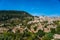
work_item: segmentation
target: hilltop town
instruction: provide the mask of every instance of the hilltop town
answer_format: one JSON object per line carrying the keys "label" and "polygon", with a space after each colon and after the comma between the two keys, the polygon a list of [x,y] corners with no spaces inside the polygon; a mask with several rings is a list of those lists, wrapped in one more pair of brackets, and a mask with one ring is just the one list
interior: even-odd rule
{"label": "hilltop town", "polygon": [[33,16],[26,12],[22,11],[0,11],[0,39],[3,40],[60,40],[60,17],[55,17],[41,16]]}

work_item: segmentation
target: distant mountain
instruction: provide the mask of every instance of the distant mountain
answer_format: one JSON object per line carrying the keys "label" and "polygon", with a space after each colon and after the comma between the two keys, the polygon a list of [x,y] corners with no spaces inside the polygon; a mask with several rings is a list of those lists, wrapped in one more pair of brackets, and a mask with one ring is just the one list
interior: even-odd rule
{"label": "distant mountain", "polygon": [[2,11],[0,11],[0,21],[2,21],[6,19],[15,18],[23,18],[27,17],[31,17],[33,16],[28,13],[24,11],[15,11],[9,10],[11,11],[4,10]]}

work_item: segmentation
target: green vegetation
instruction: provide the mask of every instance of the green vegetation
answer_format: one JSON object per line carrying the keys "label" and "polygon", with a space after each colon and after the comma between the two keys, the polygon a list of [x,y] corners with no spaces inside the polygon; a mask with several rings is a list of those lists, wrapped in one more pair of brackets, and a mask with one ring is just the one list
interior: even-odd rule
{"label": "green vegetation", "polygon": [[48,33],[46,34],[44,35],[46,36],[43,36],[42,40],[49,40],[53,39],[53,34],[52,33]]}
{"label": "green vegetation", "polygon": [[56,29],[56,33],[60,34],[60,25],[58,25]]}

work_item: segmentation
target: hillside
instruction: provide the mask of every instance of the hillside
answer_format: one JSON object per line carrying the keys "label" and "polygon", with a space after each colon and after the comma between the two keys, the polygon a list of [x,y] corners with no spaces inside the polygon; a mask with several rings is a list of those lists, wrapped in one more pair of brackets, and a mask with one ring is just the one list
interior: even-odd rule
{"label": "hillside", "polygon": [[20,24],[24,26],[27,25],[27,22],[33,20],[33,16],[28,13],[24,11],[20,11],[8,10],[4,10],[0,11],[0,26],[6,27],[11,26],[13,27]]}
{"label": "hillside", "polygon": [[0,39],[3,40],[58,40],[59,39],[60,40],[60,17],[55,17],[41,16],[33,16],[28,13],[24,11],[16,11],[12,10],[14,11],[10,10],[8,11],[6,10],[2,11],[0,11]]}
{"label": "hillside", "polygon": [[10,10],[8,11],[6,10],[2,11],[0,11],[0,21],[2,21],[8,19],[15,18],[19,18],[24,19],[26,17],[31,17],[33,16],[28,13],[24,11],[16,11],[12,10],[14,11]]}

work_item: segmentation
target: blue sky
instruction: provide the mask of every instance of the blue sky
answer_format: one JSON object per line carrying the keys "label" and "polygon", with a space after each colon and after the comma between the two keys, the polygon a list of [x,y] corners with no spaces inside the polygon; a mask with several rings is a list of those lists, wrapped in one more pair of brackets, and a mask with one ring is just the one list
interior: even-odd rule
{"label": "blue sky", "polygon": [[21,10],[26,11],[31,14],[34,15],[38,15],[38,16],[42,15],[51,16],[60,16],[60,0],[0,0],[0,10]]}

